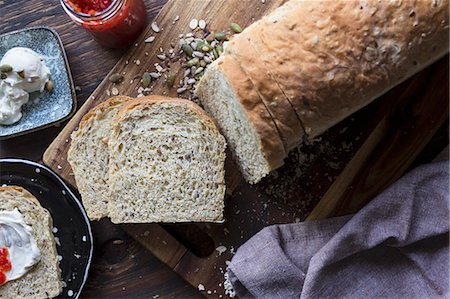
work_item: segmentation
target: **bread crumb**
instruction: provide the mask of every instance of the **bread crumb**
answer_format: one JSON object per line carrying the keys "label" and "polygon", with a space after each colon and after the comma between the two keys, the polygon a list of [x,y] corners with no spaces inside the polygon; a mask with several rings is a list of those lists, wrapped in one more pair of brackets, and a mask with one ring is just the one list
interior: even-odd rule
{"label": "bread crumb", "polygon": [[205,289],[204,285],[202,284],[198,284],[198,290],[200,291],[204,291]]}

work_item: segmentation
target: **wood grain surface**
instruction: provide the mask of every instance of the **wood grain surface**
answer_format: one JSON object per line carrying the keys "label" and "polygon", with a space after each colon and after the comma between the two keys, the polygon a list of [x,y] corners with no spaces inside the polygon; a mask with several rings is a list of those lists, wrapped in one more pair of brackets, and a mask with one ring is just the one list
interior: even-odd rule
{"label": "wood grain surface", "polygon": [[[97,246],[94,264],[84,297],[131,297],[150,298],[156,295],[163,297],[223,296],[223,273],[235,250],[244,242],[262,228],[271,224],[303,221],[315,206],[311,219],[320,218],[354,211],[398,177],[411,165],[426,162],[448,144],[448,87],[441,82],[448,82],[448,58],[445,58],[401,85],[328,131],[315,142],[304,144],[290,154],[284,167],[276,171],[255,187],[241,183],[232,195],[227,198],[225,216],[227,221],[222,225],[187,224],[159,225],[155,224],[113,225],[107,220],[93,223]],[[41,1],[0,1],[0,16],[3,24],[3,11],[7,11],[6,25],[10,30],[22,28],[26,19],[34,25],[53,22],[65,43],[74,76],[75,85],[81,86],[80,103],[86,103],[48,150],[45,161],[73,185],[73,176],[65,158],[70,133],[89,108],[107,98],[106,93],[112,86],[106,81],[100,84],[88,101],[86,97],[107,74],[123,52],[103,49],[94,43],[84,31],[70,23],[57,3],[51,6]],[[244,27],[284,1],[266,1],[265,6],[259,1],[172,1],[163,9],[156,20],[164,30],[151,46],[147,45],[144,52],[139,46],[129,50],[114,68],[114,72],[126,72],[128,79],[139,74],[155,62],[154,54],[180,33],[186,33],[187,22],[193,17],[206,18],[210,30],[227,29],[230,22],[235,20]],[[5,142],[1,148],[1,156],[19,156],[39,160],[43,150],[63,127],[53,128]],[[137,83],[118,86],[121,93],[136,96]],[[147,2],[150,17],[154,15],[165,1]],[[180,275],[196,288],[201,283],[206,289],[200,294],[181,281]],[[19,7],[26,4],[29,8],[25,18],[18,16]],[[155,87],[154,91],[174,95],[174,91],[166,91],[162,85]],[[221,245],[227,247],[223,255],[214,249]],[[177,26],[170,26],[175,15],[180,15]],[[141,65],[123,63],[140,58]],[[167,265],[161,265],[149,251]],[[83,81],[87,77],[95,83]],[[29,17],[28,11],[34,11]]]}

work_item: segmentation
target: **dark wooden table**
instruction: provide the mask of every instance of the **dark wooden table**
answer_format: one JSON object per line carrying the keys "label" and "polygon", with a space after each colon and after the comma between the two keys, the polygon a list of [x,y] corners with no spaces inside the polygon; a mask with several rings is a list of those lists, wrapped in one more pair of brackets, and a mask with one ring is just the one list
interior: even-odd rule
{"label": "dark wooden table", "polygon": [[[95,256],[89,279],[82,296],[88,298],[116,298],[120,297],[133,298],[172,298],[201,297],[200,293],[152,255],[117,226],[112,225],[109,221],[101,221],[93,224],[94,235],[96,242]],[[87,32],[74,24],[64,12],[58,0],[0,0],[0,34],[27,27],[43,25],[52,27],[58,32],[65,46],[77,92],[78,106],[82,104],[123,54],[125,50],[112,50],[103,48],[93,41]],[[0,157],[18,157],[36,161],[40,161],[45,150],[64,125],[53,127],[28,135],[0,142]],[[155,17],[167,0],[146,0],[149,21]]]}

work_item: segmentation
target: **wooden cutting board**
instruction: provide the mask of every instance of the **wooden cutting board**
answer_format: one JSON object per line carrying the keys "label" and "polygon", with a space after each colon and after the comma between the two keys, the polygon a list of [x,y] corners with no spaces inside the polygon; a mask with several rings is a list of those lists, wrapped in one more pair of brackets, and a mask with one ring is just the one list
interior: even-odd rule
{"label": "wooden cutting board", "polygon": [[[227,260],[231,260],[234,250],[265,226],[277,223],[289,223],[323,218],[355,212],[372,198],[401,176],[448,117],[448,57],[446,57],[331,129],[317,140],[303,144],[289,155],[285,166],[276,171],[256,186],[250,186],[240,180],[240,176],[232,160],[228,159],[226,169],[228,190],[236,188],[232,196],[226,198],[225,224],[175,224],[169,225],[147,224],[121,225],[128,233],[195,287],[206,288],[202,292],[205,296],[219,297],[224,295],[223,283]],[[205,19],[209,30],[214,32],[228,30],[230,22],[236,22],[245,27],[285,2],[280,0],[262,2],[254,0],[192,1],[169,0],[155,20],[163,30],[156,35],[149,27],[142,35],[137,42],[110,72],[124,74],[125,80],[117,87],[121,95],[137,96],[140,76],[147,70],[152,70],[160,47],[166,50],[171,43],[177,43],[179,34],[189,32],[188,23],[192,18]],[[106,78],[93,93],[45,152],[43,161],[75,187],[72,171],[66,159],[72,131],[76,129],[80,120],[91,108],[107,99],[113,86]],[[176,88],[169,90],[161,81],[153,87],[152,93],[176,96]],[[150,45],[142,41],[151,34],[157,37]],[[173,66],[172,71],[178,74],[182,73],[181,66]],[[176,15],[180,19],[173,24]]]}

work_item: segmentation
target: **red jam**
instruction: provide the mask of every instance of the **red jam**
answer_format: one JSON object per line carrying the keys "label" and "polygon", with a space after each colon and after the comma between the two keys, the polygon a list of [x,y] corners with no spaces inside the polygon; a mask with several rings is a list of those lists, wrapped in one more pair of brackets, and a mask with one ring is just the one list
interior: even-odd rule
{"label": "red jam", "polygon": [[6,279],[7,279],[5,272],[9,271],[13,268],[12,267],[11,263],[8,258],[9,252],[7,248],[0,248],[0,285],[2,285],[6,283]]}
{"label": "red jam", "polygon": [[147,17],[146,8],[143,0],[63,0],[63,6],[71,18],[77,23],[89,31],[97,42],[106,47],[113,48],[124,48],[130,46],[140,34],[146,26],[147,22]]}
{"label": "red jam", "polygon": [[71,5],[75,12],[87,14],[94,15],[105,10],[111,5],[113,1],[111,0],[69,0],[69,5]]}

